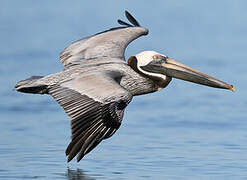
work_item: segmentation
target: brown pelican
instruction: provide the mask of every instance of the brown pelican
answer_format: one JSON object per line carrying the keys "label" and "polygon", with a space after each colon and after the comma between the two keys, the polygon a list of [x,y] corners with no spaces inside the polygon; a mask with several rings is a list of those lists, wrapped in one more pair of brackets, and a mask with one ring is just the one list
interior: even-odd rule
{"label": "brown pelican", "polygon": [[78,162],[104,139],[111,137],[121,125],[125,108],[130,102],[134,96],[155,92],[165,88],[171,81],[172,77],[200,84],[217,88],[229,89],[235,91],[234,86],[228,84],[204,73],[180,63],[165,55],[152,51],[145,51],[129,58],[127,63],[125,60],[124,53],[128,44],[139,37],[148,34],[148,30],[140,25],[134,17],[126,11],[125,14],[130,23],[118,20],[121,27],[113,28],[103,32],[84,38],[73,43],[63,50],[60,56],[60,60],[64,67],[64,71],[46,76],[33,76],[16,84],[15,89],[19,92],[51,95],[65,111],[71,119],[71,141],[66,150],[66,154],[69,162],[77,155]]}

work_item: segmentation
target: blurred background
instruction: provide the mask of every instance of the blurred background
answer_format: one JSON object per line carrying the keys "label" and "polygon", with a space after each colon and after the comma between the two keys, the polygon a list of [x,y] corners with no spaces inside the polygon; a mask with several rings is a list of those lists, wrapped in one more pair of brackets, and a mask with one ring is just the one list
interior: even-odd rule
{"label": "blurred background", "polygon": [[[243,0],[208,1],[182,0],[134,1],[129,0],[121,1],[81,1],[49,0],[35,1],[1,0],[0,13],[0,100],[0,179],[158,179],[247,179],[247,118],[246,111],[247,73],[246,68],[247,50],[247,22],[247,2]],[[126,111],[122,126],[113,137],[102,143],[79,163],[74,162],[67,164],[64,152],[70,140],[70,130],[69,119],[60,106],[49,96],[22,94],[13,91],[16,82],[32,75],[45,75],[61,71],[63,67],[59,61],[59,54],[63,49],[74,41],[107,29],[118,26],[117,19],[125,20],[124,13],[126,9],[139,21],[141,25],[149,29],[149,35],[141,38],[130,44],[126,50],[126,58],[145,50],[154,50],[173,58],[183,63],[235,85],[238,90],[234,93],[226,90],[210,88],[174,79],[167,88],[159,92],[134,98]]]}

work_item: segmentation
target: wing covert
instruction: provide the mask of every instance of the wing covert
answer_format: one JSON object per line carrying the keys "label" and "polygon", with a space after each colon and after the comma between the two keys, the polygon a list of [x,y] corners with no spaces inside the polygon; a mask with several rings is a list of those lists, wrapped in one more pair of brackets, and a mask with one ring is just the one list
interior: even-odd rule
{"label": "wing covert", "polygon": [[83,60],[87,60],[96,58],[101,57],[107,57],[118,58],[124,60],[124,53],[126,48],[128,44],[139,37],[143,35],[148,35],[148,30],[140,26],[136,19],[125,10],[125,15],[132,25],[121,20],[118,20],[119,24],[124,26],[121,27],[113,28],[109,30],[99,33],[89,37],[84,38],[73,43],[66,48],[61,52],[60,56],[60,60],[64,65],[66,67],[76,62],[77,63]]}

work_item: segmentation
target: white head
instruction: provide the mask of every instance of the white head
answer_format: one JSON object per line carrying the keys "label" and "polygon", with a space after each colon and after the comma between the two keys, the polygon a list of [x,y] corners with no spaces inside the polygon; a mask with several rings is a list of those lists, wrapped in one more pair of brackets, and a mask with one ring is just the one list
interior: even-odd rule
{"label": "white head", "polygon": [[159,87],[163,88],[167,86],[173,77],[184,80],[208,86],[227,89],[234,90],[233,86],[226,83],[215,78],[183,64],[178,62],[173,59],[161,54],[154,51],[145,51],[129,58],[128,63],[135,71],[153,80]]}
{"label": "white head", "polygon": [[134,56],[131,56],[128,61],[128,63],[132,68],[140,73],[144,74],[146,76],[155,81],[160,88],[163,88],[167,86],[171,80],[171,77],[168,76],[159,72],[153,71],[153,69],[151,70],[148,69],[149,66],[150,68],[149,64],[153,64],[151,63],[160,61],[164,62],[162,60],[166,61],[167,56],[164,55],[154,51],[144,51]]}
{"label": "white head", "polygon": [[134,56],[137,58],[138,62],[138,66],[144,66],[151,62],[152,61],[153,61],[155,56],[160,55],[166,57],[166,56],[159,53],[155,51],[144,51]]}
{"label": "white head", "polygon": [[160,60],[163,59],[165,60],[168,57],[155,51],[144,51],[136,55],[135,56],[137,60],[137,66],[138,70],[147,75],[149,75],[154,77],[163,78],[161,79],[166,80],[167,78],[167,76],[163,74],[147,71],[146,71],[142,68],[140,68],[146,66],[150,63],[154,61]]}

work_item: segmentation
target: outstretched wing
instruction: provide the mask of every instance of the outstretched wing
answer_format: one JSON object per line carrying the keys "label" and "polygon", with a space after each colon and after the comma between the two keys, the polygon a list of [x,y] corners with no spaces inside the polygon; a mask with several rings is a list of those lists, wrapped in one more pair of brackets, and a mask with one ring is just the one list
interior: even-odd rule
{"label": "outstretched wing", "polygon": [[113,28],[103,32],[94,35],[89,37],[84,38],[73,43],[62,51],[60,55],[60,59],[61,63],[63,63],[65,67],[67,67],[72,64],[76,63],[80,63],[81,60],[85,60],[92,59],[100,57],[107,57],[118,58],[124,60],[124,53],[126,48],[128,44],[137,38],[143,35],[147,35],[148,31],[146,28],[140,27],[140,25],[134,17],[129,13],[125,10],[125,15],[132,25],[121,20],[118,20],[118,22],[122,27]]}
{"label": "outstretched wing", "polygon": [[68,157],[68,162],[72,160],[77,154],[77,161],[79,161],[104,139],[109,137],[114,134],[116,130],[120,127],[125,108],[132,99],[132,95],[120,86],[118,82],[121,78],[121,74],[117,72],[108,72],[104,71],[80,76],[74,79],[52,87],[50,88],[49,93],[60,104],[71,119],[71,141],[66,150],[66,154]]}

